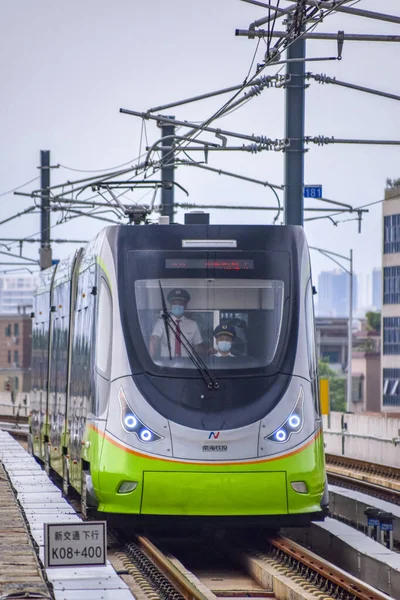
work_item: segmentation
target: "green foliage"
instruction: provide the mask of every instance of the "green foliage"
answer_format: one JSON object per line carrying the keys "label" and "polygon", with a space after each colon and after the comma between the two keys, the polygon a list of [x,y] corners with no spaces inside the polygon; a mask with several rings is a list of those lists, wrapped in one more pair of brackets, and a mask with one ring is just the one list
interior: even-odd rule
{"label": "green foliage", "polygon": [[381,329],[381,313],[379,312],[370,311],[366,313],[367,322],[367,326],[370,331],[375,331],[379,333],[380,333]]}
{"label": "green foliage", "polygon": [[390,189],[400,187],[400,178],[392,179],[388,178],[386,181],[387,188]]}
{"label": "green foliage", "polygon": [[374,339],[366,339],[357,349],[357,351],[361,351],[367,353],[373,353],[377,351],[376,348],[376,343],[375,343]]}
{"label": "green foliage", "polygon": [[330,368],[328,361],[324,361],[320,359],[319,362],[319,378],[327,378],[329,381],[330,407],[330,411],[346,412],[346,379],[338,376],[336,372]]}

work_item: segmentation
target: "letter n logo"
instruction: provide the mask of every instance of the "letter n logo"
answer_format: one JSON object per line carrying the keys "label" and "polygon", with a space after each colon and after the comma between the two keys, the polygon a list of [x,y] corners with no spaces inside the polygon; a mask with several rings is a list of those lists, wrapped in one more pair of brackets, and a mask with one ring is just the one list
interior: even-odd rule
{"label": "letter n logo", "polygon": [[218,439],[218,438],[220,434],[219,430],[218,432],[214,433],[216,432],[210,432],[208,439],[215,438],[213,439]]}

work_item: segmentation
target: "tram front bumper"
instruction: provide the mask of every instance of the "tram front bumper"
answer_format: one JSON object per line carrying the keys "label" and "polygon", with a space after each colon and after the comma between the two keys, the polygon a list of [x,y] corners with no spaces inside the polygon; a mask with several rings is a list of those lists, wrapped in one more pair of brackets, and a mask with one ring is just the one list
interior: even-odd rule
{"label": "tram front bumper", "polygon": [[218,473],[202,472],[148,472],[144,472],[141,514],[178,515],[188,515],[199,516],[287,514],[287,488],[285,472],[257,472],[253,473],[237,472]]}

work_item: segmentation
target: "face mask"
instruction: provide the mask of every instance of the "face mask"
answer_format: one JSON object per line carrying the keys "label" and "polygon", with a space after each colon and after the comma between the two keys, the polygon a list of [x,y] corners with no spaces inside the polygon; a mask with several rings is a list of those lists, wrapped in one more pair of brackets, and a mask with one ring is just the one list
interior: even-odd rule
{"label": "face mask", "polygon": [[231,348],[232,345],[231,342],[227,341],[218,341],[217,344],[218,350],[222,351],[223,352],[229,352]]}
{"label": "face mask", "polygon": [[184,306],[180,305],[174,305],[171,307],[171,311],[174,316],[178,318],[182,316],[183,315],[185,310]]}

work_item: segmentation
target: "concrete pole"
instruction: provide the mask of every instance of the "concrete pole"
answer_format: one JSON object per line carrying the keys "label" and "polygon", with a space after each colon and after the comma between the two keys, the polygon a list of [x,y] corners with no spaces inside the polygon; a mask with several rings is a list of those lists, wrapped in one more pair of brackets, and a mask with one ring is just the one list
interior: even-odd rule
{"label": "concrete pole", "polygon": [[[161,202],[162,206],[161,215],[169,217],[169,222],[173,224],[174,216],[174,151],[170,149],[173,145],[173,140],[170,136],[175,136],[175,126],[167,124],[164,122],[157,122],[158,126],[161,128],[162,134],[162,138],[166,138],[161,145],[162,160],[161,177],[163,184],[161,194]],[[169,147],[168,151],[162,147]],[[172,115],[170,118],[174,118]]]}
{"label": "concrete pole", "polygon": [[52,253],[50,243],[50,202],[49,197],[50,175],[50,151],[46,150],[41,152],[41,163],[40,167],[41,171],[41,236],[40,259],[40,266],[41,270],[45,269],[51,266],[52,262]]}
{"label": "concrete pole", "polygon": [[[287,67],[287,73],[289,77],[286,87],[286,115],[285,138],[290,139],[290,146],[285,151],[285,184],[284,207],[284,219],[286,225],[303,225],[304,212],[304,132],[305,110],[305,62],[301,60],[297,62],[288,62]],[[305,59],[306,43],[304,39],[297,39],[294,43],[290,44],[287,53],[287,59]]]}
{"label": "concrete pole", "polygon": [[347,388],[347,412],[351,412],[352,408],[352,331],[353,309],[353,251],[351,248],[350,253],[349,282],[349,312],[348,335],[348,365]]}

